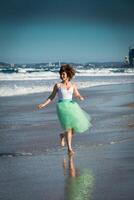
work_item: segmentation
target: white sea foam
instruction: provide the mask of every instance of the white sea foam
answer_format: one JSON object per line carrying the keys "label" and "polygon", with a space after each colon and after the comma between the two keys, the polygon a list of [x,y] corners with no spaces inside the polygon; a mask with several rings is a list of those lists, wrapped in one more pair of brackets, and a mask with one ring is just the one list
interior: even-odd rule
{"label": "white sea foam", "polygon": [[[0,80],[42,80],[55,79],[59,78],[59,74],[58,72],[50,71],[38,71],[37,68],[34,72],[30,73],[30,71],[34,71],[33,70],[32,68],[25,69],[21,68],[19,73],[13,72],[15,73],[0,73]],[[99,68],[93,68],[89,69],[77,69],[76,77],[77,76],[129,76],[134,75],[134,68]],[[35,72],[36,71],[37,69],[37,72]],[[122,72],[120,71],[123,70]]]}
{"label": "white sea foam", "polygon": [[[0,96],[14,96],[30,94],[35,93],[47,92],[51,92],[53,88],[53,82],[49,82],[49,84],[35,84],[37,83],[26,85],[22,85],[24,84],[17,85],[17,81],[16,83],[12,85],[11,83],[5,86],[0,87]],[[119,81],[101,81],[102,82],[98,81],[94,82],[90,81],[76,81],[77,85],[79,89],[91,87],[103,85],[107,85],[123,83],[125,82],[121,81],[123,82]],[[132,83],[132,81],[126,81],[126,83]]]}
{"label": "white sea foam", "polygon": [[114,68],[116,69],[112,68],[93,68],[89,69],[78,69],[77,72],[77,76],[123,76],[134,75],[134,68],[128,68],[127,69],[123,68],[125,69],[121,68],[120,69]]}
{"label": "white sea foam", "polygon": [[[42,92],[53,91],[52,90],[54,83],[58,82],[59,80],[59,74],[58,72],[46,71],[42,71],[38,72],[38,71],[30,73],[31,68],[27,68],[27,70],[22,71],[18,73],[14,72],[15,73],[0,73],[0,96],[8,96],[23,95]],[[134,83],[134,69],[132,68],[121,69],[119,68],[93,68],[89,69],[77,69],[76,77],[73,82],[77,82],[78,88],[83,88],[92,87],[100,85],[116,84],[125,83]],[[123,72],[122,73],[119,71],[123,70]]]}
{"label": "white sea foam", "polygon": [[48,71],[49,72],[41,72],[25,73],[14,73],[10,74],[0,73],[0,80],[42,80],[55,79],[59,77],[59,74],[57,73],[52,72]]}
{"label": "white sea foam", "polygon": [[51,90],[52,89],[51,85],[50,87],[46,86],[46,87],[44,86],[40,87],[42,86],[38,86],[34,85],[36,86],[27,87],[14,85],[14,87],[6,86],[5,86],[1,88],[0,89],[0,96],[14,96],[23,95],[35,93],[46,92]]}

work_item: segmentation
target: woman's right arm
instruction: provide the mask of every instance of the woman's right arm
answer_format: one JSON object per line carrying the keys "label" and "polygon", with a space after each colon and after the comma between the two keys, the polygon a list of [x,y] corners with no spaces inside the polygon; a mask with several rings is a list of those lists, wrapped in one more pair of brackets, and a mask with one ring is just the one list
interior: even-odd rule
{"label": "woman's right arm", "polygon": [[46,106],[50,103],[51,103],[51,101],[55,98],[57,91],[58,88],[56,83],[51,94],[47,99],[47,100],[42,103],[36,106],[40,109]]}
{"label": "woman's right arm", "polygon": [[82,97],[78,90],[77,87],[77,85],[75,84],[73,84],[74,90],[74,94],[75,98],[79,99],[80,100],[84,100],[84,99],[83,95]]}

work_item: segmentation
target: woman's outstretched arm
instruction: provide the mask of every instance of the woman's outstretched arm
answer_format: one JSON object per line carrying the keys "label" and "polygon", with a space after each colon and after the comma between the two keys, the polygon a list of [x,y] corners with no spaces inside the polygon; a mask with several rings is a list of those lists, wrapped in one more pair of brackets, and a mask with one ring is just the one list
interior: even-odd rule
{"label": "woman's outstretched arm", "polygon": [[57,91],[57,85],[56,83],[51,94],[44,102],[36,106],[40,109],[46,106],[50,103],[51,103],[51,101],[55,98]]}

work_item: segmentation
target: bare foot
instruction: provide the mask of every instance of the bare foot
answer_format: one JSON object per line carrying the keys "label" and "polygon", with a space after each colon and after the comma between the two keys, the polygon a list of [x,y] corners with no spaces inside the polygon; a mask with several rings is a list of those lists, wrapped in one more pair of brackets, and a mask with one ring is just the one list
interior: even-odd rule
{"label": "bare foot", "polygon": [[71,149],[72,150],[68,150],[68,155],[70,156],[74,154],[75,152]]}
{"label": "bare foot", "polygon": [[66,134],[62,133],[60,135],[60,144],[63,148],[65,145],[65,135]]}

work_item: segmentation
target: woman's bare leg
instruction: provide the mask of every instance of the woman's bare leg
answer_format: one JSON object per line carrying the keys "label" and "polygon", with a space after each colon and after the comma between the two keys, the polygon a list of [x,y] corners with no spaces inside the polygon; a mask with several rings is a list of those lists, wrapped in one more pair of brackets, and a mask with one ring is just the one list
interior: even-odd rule
{"label": "woman's bare leg", "polygon": [[73,155],[69,155],[69,167],[70,177],[76,177],[76,172],[74,162]]}
{"label": "woman's bare leg", "polygon": [[60,144],[63,148],[65,145],[65,141],[66,131],[65,133],[61,133],[60,136]]}
{"label": "woman's bare leg", "polygon": [[72,149],[72,133],[73,133],[72,129],[68,129],[70,130],[66,131],[66,140],[68,149],[68,153],[71,154],[75,153],[74,152]]}

